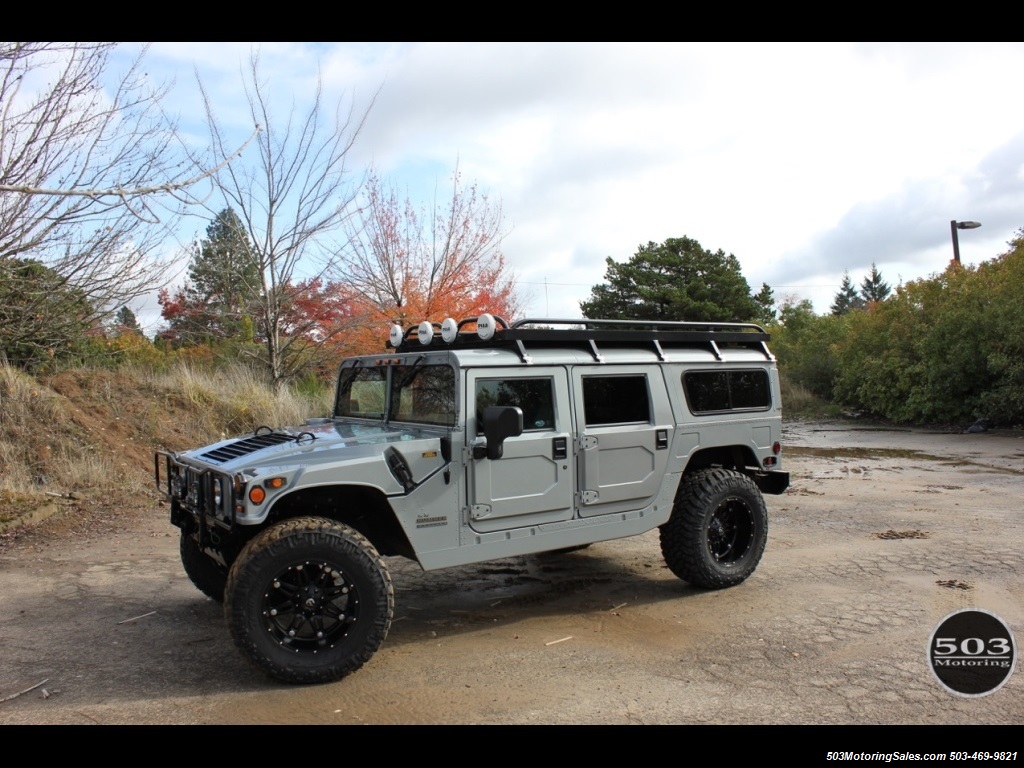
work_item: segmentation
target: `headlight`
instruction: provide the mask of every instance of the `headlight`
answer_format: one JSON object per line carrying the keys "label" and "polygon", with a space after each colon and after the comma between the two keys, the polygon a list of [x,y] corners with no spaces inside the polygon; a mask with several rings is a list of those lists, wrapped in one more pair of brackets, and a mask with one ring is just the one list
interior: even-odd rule
{"label": "headlight", "polygon": [[174,474],[171,480],[171,491],[174,496],[180,499],[184,499],[187,492],[187,485],[185,479],[179,470],[175,469]]}
{"label": "headlight", "polygon": [[214,506],[217,511],[221,511],[223,508],[223,490],[221,478],[213,478],[213,496]]}

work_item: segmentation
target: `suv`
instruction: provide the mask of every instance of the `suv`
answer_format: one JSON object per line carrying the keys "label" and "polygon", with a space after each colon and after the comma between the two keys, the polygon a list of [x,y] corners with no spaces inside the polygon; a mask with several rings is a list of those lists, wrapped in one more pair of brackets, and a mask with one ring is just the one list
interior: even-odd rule
{"label": "suv", "polygon": [[762,493],[782,494],[790,479],[780,468],[781,415],[778,374],[766,332],[757,325],[599,320],[523,320],[510,325],[500,318],[485,316],[393,329],[384,353],[347,359],[340,365],[333,416],[288,429],[259,428],[252,434],[181,453],[156,453],[156,483],[170,500],[170,521],[180,529],[180,553],[185,572],[202,593],[224,603],[227,623],[236,646],[262,671],[289,683],[334,681],[360,668],[380,648],[393,619],[394,591],[385,556],[405,556],[428,570],[546,551],[574,549],[659,528],[662,554],[673,574],[699,588],[718,589],[739,584],[754,572],[767,542],[767,514]]}

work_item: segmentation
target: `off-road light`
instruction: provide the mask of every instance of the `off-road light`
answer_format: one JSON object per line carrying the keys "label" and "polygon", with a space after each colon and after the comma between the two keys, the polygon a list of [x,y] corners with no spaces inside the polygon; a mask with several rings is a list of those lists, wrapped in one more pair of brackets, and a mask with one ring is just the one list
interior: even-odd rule
{"label": "off-road light", "polygon": [[261,487],[255,484],[249,491],[248,497],[251,503],[258,505],[264,501],[266,497],[266,491]]}
{"label": "off-road light", "polygon": [[441,325],[441,335],[444,342],[449,344],[455,341],[458,335],[458,327],[457,323],[454,319],[449,317],[444,320]]}
{"label": "off-road light", "polygon": [[389,336],[389,342],[393,348],[397,348],[402,342],[404,333],[401,325],[397,324],[391,325]]}
{"label": "off-road light", "polygon": [[486,313],[481,315],[477,319],[477,330],[479,338],[484,341],[490,340],[493,336],[495,331],[495,322],[492,315]]}
{"label": "off-road light", "polygon": [[421,345],[430,345],[433,335],[433,325],[428,321],[424,321],[418,325],[418,337]]}

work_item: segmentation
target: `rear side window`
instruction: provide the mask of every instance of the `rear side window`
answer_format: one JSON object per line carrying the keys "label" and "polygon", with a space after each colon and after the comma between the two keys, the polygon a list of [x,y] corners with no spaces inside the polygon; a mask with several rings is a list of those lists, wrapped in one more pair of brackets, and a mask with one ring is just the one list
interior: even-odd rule
{"label": "rear side window", "polygon": [[585,424],[591,426],[619,424],[650,423],[651,419],[650,401],[646,378],[644,375],[618,375],[616,376],[583,376],[582,381]]}
{"label": "rear side window", "polygon": [[767,370],[761,369],[749,370],[709,371],[693,371],[683,374],[683,383],[690,409],[694,414],[742,410],[767,410],[771,404]]}

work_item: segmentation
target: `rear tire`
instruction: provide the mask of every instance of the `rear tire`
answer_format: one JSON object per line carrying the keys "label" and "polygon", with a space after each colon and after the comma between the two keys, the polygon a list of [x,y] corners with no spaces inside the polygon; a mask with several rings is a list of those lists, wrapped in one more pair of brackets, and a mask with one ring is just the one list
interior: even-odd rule
{"label": "rear tire", "polygon": [[386,563],[363,535],[346,525],[322,518],[306,517],[281,522],[258,535],[245,546],[229,572],[226,590],[225,615],[236,646],[258,669],[284,682],[301,684],[333,682],[357,670],[378,650],[389,630],[394,608],[394,590]]}
{"label": "rear tire", "polygon": [[666,564],[675,575],[695,586],[707,589],[720,589],[741,583],[754,572],[762,556],[767,540],[767,512],[761,492],[749,477],[734,470],[710,469],[693,473],[684,479],[670,518],[660,529],[661,548]]}

